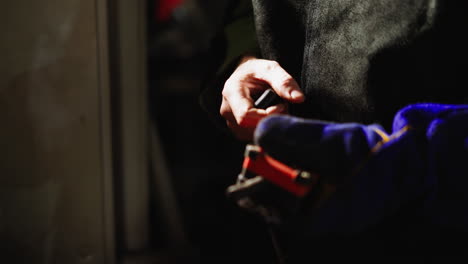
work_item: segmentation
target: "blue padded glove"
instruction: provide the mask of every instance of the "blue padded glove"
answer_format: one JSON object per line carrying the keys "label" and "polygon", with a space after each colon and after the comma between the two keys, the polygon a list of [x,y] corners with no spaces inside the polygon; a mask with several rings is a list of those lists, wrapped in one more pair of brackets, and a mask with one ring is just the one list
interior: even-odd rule
{"label": "blue padded glove", "polygon": [[373,147],[382,140],[382,136],[386,137],[384,130],[378,125],[373,125],[367,126],[354,123],[350,123],[340,124],[315,120],[298,118],[285,115],[275,115],[262,120],[255,131],[254,139],[256,144],[260,146],[271,156],[291,166],[317,173],[322,176],[328,182],[335,184],[341,179],[352,173],[355,168],[365,160]]}
{"label": "blue padded glove", "polygon": [[296,118],[284,115],[271,116],[261,121],[255,132],[255,143],[261,146],[271,156],[291,166],[321,174],[321,182],[316,191],[315,198],[304,200],[300,212],[288,222],[289,233],[303,237],[326,233],[352,234],[372,228],[389,218],[404,211],[409,213],[411,218],[422,220],[421,226],[436,225],[468,231],[468,194],[465,190],[468,182],[468,105],[415,104],[400,110],[394,118],[393,131],[388,136],[379,125],[341,124]]}

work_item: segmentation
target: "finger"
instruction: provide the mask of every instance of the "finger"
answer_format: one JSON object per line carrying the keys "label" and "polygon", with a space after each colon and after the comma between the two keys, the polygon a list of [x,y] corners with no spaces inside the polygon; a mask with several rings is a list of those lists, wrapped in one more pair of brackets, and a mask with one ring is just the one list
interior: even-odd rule
{"label": "finger", "polygon": [[243,115],[241,120],[239,121],[236,119],[237,122],[240,127],[248,128],[252,128],[257,126],[257,125],[261,119],[267,116],[267,112],[265,110],[261,109],[251,108]]}
{"label": "finger", "polygon": [[276,114],[287,113],[287,106],[284,104],[276,104],[278,105],[271,106],[266,109],[265,110],[268,116],[269,115]]}
{"label": "finger", "polygon": [[237,123],[229,121],[226,121],[226,123],[229,128],[232,132],[235,137],[239,140],[244,141],[252,141],[255,129],[256,128],[243,128],[238,126]]}
{"label": "finger", "polygon": [[236,91],[238,92],[228,93],[224,98],[229,106],[236,121],[239,126],[244,127],[251,127],[256,125],[260,119],[267,115],[266,114],[265,110],[253,108],[253,101],[250,97],[245,91],[241,89]]}
{"label": "finger", "polygon": [[220,107],[220,114],[224,119],[232,121],[235,121],[235,119],[232,113],[232,111],[228,103],[227,104],[227,100],[223,97],[222,103]]}
{"label": "finger", "polygon": [[244,88],[244,84],[242,80],[240,80],[237,76],[233,75],[226,81],[225,86],[222,93],[223,99],[230,108],[238,124],[249,109],[253,107],[253,102],[248,93]]}
{"label": "finger", "polygon": [[282,68],[277,62],[271,61],[263,61],[264,71],[255,71],[255,77],[260,79],[268,83],[277,94],[281,97],[291,102],[296,103],[300,103],[305,100],[305,96],[301,91],[298,84],[291,75]]}
{"label": "finger", "polygon": [[243,128],[238,125],[233,115],[229,105],[225,100],[223,100],[220,111],[222,116],[225,118],[227,127],[230,129],[233,134],[238,140],[245,141],[251,141],[253,137],[254,129],[255,128]]}
{"label": "finger", "polygon": [[220,110],[221,115],[225,118],[227,122],[228,122],[237,126],[246,128],[247,127],[255,127],[258,123],[263,117],[267,116],[267,112],[262,109],[250,108],[243,114],[238,118],[236,118],[228,99],[225,98],[222,103]]}

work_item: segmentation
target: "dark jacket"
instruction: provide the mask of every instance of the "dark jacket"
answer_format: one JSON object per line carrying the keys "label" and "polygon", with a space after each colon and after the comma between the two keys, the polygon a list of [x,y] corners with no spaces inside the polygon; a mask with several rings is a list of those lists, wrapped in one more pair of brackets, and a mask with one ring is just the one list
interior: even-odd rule
{"label": "dark jacket", "polygon": [[468,45],[465,34],[468,23],[465,14],[467,5],[466,1],[405,0],[351,1],[285,0],[253,0],[258,41],[261,49],[262,57],[277,61],[297,79],[307,98],[305,104],[293,108],[293,115],[345,122],[378,122],[388,127],[397,110],[411,103],[428,102],[453,103],[468,103],[468,92],[466,75],[468,59],[467,52]]}
{"label": "dark jacket", "polygon": [[[297,116],[343,122],[379,123],[389,130],[394,114],[401,108],[412,103],[434,102],[441,103],[468,103],[468,88],[466,75],[468,59],[467,52],[468,43],[465,34],[468,23],[465,14],[468,5],[466,1],[415,0],[337,1],[297,0],[252,0],[257,37],[260,50],[260,57],[278,61],[299,83],[307,98],[305,103],[291,106],[291,113]],[[217,115],[220,102],[219,94],[225,80],[235,68],[231,67],[222,74],[210,88],[215,99],[203,99],[209,111]]]}

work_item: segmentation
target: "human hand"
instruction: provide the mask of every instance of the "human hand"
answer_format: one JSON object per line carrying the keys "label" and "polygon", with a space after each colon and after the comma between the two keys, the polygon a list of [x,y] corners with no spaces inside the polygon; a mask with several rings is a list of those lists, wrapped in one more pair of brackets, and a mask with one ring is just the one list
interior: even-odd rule
{"label": "human hand", "polygon": [[253,97],[260,94],[266,89],[271,88],[282,98],[287,102],[295,103],[299,103],[303,102],[305,98],[298,85],[291,75],[286,72],[277,62],[251,57],[246,57],[241,62],[239,66],[225,83],[222,93],[223,97],[220,109],[220,114],[225,118],[227,125],[238,139],[248,141],[252,139],[255,128],[261,119],[272,114],[287,113],[287,104],[281,104],[275,105],[264,109],[258,109],[254,107],[254,101]]}

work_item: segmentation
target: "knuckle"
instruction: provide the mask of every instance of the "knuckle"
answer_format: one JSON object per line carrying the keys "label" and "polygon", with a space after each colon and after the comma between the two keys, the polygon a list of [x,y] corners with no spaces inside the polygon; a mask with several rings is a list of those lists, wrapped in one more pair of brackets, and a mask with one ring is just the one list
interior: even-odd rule
{"label": "knuckle", "polygon": [[256,61],[254,60],[248,60],[240,64],[238,68],[237,67],[236,71],[242,70],[242,69],[251,67],[252,65],[256,63]]}
{"label": "knuckle", "polygon": [[286,74],[284,75],[279,77],[278,81],[278,85],[282,87],[288,88],[294,85],[294,80],[290,75],[286,75]]}
{"label": "knuckle", "polygon": [[226,118],[227,113],[226,108],[222,107],[221,107],[219,111],[219,113],[222,117]]}
{"label": "knuckle", "polygon": [[222,92],[223,99],[229,95],[229,92],[231,85],[230,79],[229,79],[225,82]]}
{"label": "knuckle", "polygon": [[226,86],[225,87],[222,91],[223,102],[225,100],[228,95],[228,92]]}
{"label": "knuckle", "polygon": [[226,119],[228,118],[230,112],[230,108],[227,106],[225,102],[223,102],[219,110],[220,115]]}
{"label": "knuckle", "polygon": [[234,79],[232,75],[224,84],[223,91],[222,89],[222,94],[223,98],[229,98],[232,94],[239,86],[239,82],[237,78]]}
{"label": "knuckle", "polygon": [[280,67],[279,63],[275,61],[266,61],[265,64],[266,69],[268,70],[272,70],[277,68]]}

